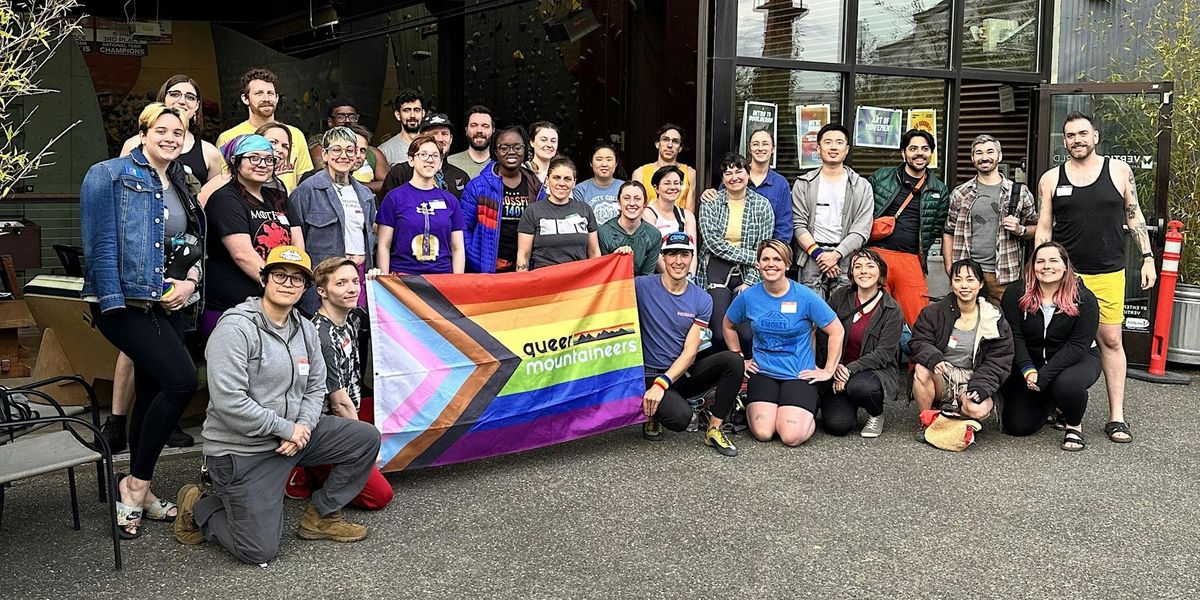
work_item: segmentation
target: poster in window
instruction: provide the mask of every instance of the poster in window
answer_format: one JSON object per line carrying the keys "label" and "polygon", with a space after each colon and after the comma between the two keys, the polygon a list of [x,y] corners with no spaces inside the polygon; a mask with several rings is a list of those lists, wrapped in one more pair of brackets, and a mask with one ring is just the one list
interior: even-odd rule
{"label": "poster in window", "polygon": [[[910,109],[908,113],[908,130],[915,129],[928,132],[936,138],[936,109]],[[932,154],[928,167],[936,169],[938,166],[938,154],[935,150]]]}
{"label": "poster in window", "polygon": [[830,104],[817,104],[796,106],[797,116],[796,120],[797,130],[797,139],[800,147],[799,158],[799,168],[804,169],[820,167],[822,163],[818,148],[817,137],[819,130],[831,121]]}
{"label": "poster in window", "polygon": [[[771,131],[773,140],[777,140],[778,112],[777,104],[755,101],[746,101],[744,106],[740,145],[737,152],[748,154],[748,141],[750,133],[762,129]],[[774,169],[777,165],[777,152],[772,155],[770,166]]]}
{"label": "poster in window", "polygon": [[899,145],[902,133],[901,129],[904,110],[862,106],[858,106],[856,114],[854,146],[859,147],[897,149]]}

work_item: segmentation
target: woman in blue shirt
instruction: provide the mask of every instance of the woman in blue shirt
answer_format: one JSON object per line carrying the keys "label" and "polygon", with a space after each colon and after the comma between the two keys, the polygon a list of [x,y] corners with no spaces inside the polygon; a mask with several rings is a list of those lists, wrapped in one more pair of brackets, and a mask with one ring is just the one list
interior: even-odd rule
{"label": "woman in blue shirt", "polygon": [[[756,266],[762,276],[762,281],[746,289],[734,299],[723,320],[723,335],[729,350],[742,353],[737,325],[748,320],[753,332],[753,359],[746,361],[746,371],[749,375],[747,415],[752,434],[760,441],[769,441],[777,434],[785,445],[798,446],[810,438],[815,428],[814,416],[818,405],[818,383],[831,379],[840,359],[844,330],[834,311],[811,290],[785,277],[792,260],[792,250],[780,240],[768,239],[757,246]],[[816,368],[812,343],[814,327],[822,330],[828,337],[825,367]]]}

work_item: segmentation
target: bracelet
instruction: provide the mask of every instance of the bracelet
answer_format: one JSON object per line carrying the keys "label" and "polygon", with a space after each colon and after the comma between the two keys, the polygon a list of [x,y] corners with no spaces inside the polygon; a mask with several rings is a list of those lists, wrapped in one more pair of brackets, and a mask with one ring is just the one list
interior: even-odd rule
{"label": "bracelet", "polygon": [[668,390],[671,384],[670,379],[664,375],[657,376],[652,385],[659,387],[664,391]]}
{"label": "bracelet", "polygon": [[184,281],[192,282],[198,289],[199,285],[199,280],[195,278],[189,276],[187,277],[186,277]]}
{"label": "bracelet", "polygon": [[1023,378],[1028,379],[1030,373],[1036,374],[1037,370],[1032,366],[1025,366],[1022,371]]}
{"label": "bracelet", "polygon": [[1154,257],[1153,253],[1151,252],[1146,252],[1142,254],[1142,258],[1145,260],[1146,259],[1153,259]]}

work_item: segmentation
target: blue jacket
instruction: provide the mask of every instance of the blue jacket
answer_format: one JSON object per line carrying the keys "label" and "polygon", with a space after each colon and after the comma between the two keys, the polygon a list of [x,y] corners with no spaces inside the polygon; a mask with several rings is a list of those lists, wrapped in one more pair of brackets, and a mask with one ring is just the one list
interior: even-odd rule
{"label": "blue jacket", "polygon": [[[158,302],[162,298],[165,256],[164,207],[162,199],[163,186],[139,146],[126,156],[97,163],[88,170],[82,183],[80,195],[80,217],[85,266],[83,296],[97,298],[102,312],[125,308],[127,301]],[[187,211],[187,232],[204,242],[205,224],[203,212],[188,181],[185,168],[176,160],[167,169],[167,177],[175,187]]]}
{"label": "blue jacket", "polygon": [[[321,261],[331,256],[342,256],[346,254],[343,226],[345,211],[334,187],[332,179],[327,170],[322,170],[298,185],[288,200],[287,215],[291,227],[301,229],[304,241],[304,248],[311,258],[314,267]],[[374,225],[376,209],[374,196],[366,186],[350,177],[351,184],[357,195],[364,217],[364,230],[366,254],[366,268],[372,268],[375,242]]]}
{"label": "blue jacket", "polygon": [[[504,184],[494,162],[489,162],[479,176],[472,179],[465,188],[459,204],[464,223],[464,238],[466,254],[466,271],[473,273],[495,273],[498,254],[501,212],[504,192]],[[531,202],[545,198],[545,190],[533,172],[522,167],[520,171],[530,192]]]}

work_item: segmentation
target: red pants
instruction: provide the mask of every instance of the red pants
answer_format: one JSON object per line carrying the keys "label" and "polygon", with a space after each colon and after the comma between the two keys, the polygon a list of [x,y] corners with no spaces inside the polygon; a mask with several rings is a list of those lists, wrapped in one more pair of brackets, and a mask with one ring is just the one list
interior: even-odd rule
{"label": "red pants", "polygon": [[888,272],[886,282],[886,290],[900,304],[905,321],[912,327],[922,308],[928,305],[928,289],[925,275],[922,269],[920,257],[914,254],[879,248],[871,248],[879,253],[887,264]]}
{"label": "red pants", "polygon": [[[394,496],[393,488],[376,466],[372,471],[362,491],[350,502],[351,506],[366,510],[379,510],[388,505]],[[296,467],[289,477],[286,487],[287,496],[293,498],[308,498],[314,489],[319,489],[324,483],[332,468],[329,464],[309,468]],[[373,424],[373,398],[363,398],[360,403],[359,419]]]}

